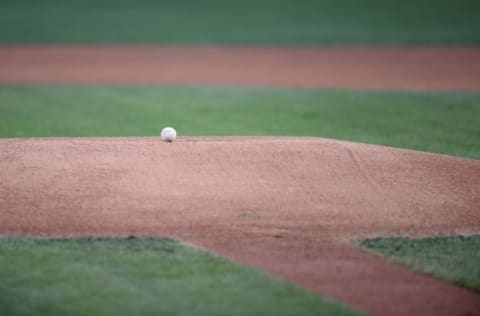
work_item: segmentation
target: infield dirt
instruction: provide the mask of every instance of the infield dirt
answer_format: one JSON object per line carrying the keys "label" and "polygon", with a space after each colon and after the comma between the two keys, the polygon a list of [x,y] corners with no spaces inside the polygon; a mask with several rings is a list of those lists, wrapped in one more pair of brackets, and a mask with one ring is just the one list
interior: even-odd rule
{"label": "infield dirt", "polygon": [[480,90],[480,49],[476,47],[318,47],[235,47],[207,46],[203,47],[133,46],[114,45],[110,46],[28,46],[0,46],[0,83],[72,83],[95,84],[129,84],[210,85],[281,86],[310,88],[319,87],[383,89],[403,89]]}
{"label": "infield dirt", "polygon": [[437,234],[480,232],[480,161],[378,146],[316,138],[265,137],[182,137],[176,143],[163,143],[157,138],[90,138],[0,139],[0,230],[2,234],[45,236],[110,235],[139,235],[170,236],[202,246],[238,261],[258,267],[342,301],[380,315],[478,315],[480,310],[480,295],[446,282],[412,272],[408,269],[386,262],[377,256],[353,246],[349,241],[359,237],[394,234],[419,236]]}

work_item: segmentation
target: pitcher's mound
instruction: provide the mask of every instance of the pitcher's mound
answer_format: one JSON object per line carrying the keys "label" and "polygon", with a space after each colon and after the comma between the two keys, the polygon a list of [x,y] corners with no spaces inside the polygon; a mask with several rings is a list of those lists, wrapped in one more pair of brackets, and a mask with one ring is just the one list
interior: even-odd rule
{"label": "pitcher's mound", "polygon": [[[109,235],[116,234],[169,235],[198,243],[242,261],[256,265],[338,298],[375,312],[405,314],[421,310],[424,314],[470,310],[478,297],[454,286],[416,275],[405,269],[394,268],[346,246],[343,242],[355,236],[400,233],[422,235],[480,230],[480,161],[457,158],[385,147],[316,138],[260,137],[181,137],[174,143],[161,142],[159,138],[94,138],[0,139],[0,234],[63,235]],[[368,269],[370,278],[363,277]]]}

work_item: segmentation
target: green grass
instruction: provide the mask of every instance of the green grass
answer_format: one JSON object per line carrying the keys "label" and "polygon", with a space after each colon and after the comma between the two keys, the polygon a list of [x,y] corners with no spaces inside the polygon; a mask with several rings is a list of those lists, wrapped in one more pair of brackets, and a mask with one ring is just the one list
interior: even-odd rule
{"label": "green grass", "polygon": [[480,292],[480,235],[470,236],[434,237],[429,238],[417,239],[398,237],[366,239],[359,242],[361,246],[377,251],[389,259],[408,266],[418,271],[441,278],[445,279],[460,285],[474,290]]}
{"label": "green grass", "polygon": [[480,94],[472,93],[398,92],[376,92],[258,88],[221,88],[139,87],[37,86],[0,86],[0,137],[77,136],[129,136],[158,135],[161,127],[171,125],[177,128],[180,135],[271,135],[318,136],[381,144],[480,159]]}
{"label": "green grass", "polygon": [[360,315],[360,313],[344,306],[327,300],[317,295],[266,275],[256,270],[233,263],[204,251],[167,239],[141,238],[97,238],[51,239],[12,238],[2,237],[0,241],[0,310],[3,315],[202,315]]}
{"label": "green grass", "polygon": [[335,43],[412,44],[480,44],[480,2],[476,0],[408,0],[257,0],[253,1],[223,0],[181,0],[177,1],[141,0],[40,0],[0,0],[0,42],[19,43],[76,42],[185,43]]}

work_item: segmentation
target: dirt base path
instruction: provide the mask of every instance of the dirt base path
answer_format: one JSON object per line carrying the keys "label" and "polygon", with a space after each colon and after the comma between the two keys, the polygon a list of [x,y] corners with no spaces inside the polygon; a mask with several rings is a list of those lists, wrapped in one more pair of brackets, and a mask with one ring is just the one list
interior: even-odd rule
{"label": "dirt base path", "polygon": [[480,90],[480,48],[432,48],[412,47],[408,48],[382,47],[369,48],[355,47],[175,47],[149,46],[18,46],[14,47],[0,46],[0,83],[75,83],[134,84],[145,83],[149,84],[194,85],[225,85],[311,87],[329,87],[383,89],[401,89]]}
{"label": "dirt base path", "polygon": [[451,284],[412,272],[408,269],[388,263],[376,256],[352,246],[349,242],[354,237],[390,234],[423,235],[480,232],[480,161],[377,146],[315,138],[185,137],[171,145],[152,138],[0,139],[0,233],[36,235],[141,235],[172,236],[203,246],[234,259],[266,270],[337,299],[381,315],[480,315],[480,295]]}

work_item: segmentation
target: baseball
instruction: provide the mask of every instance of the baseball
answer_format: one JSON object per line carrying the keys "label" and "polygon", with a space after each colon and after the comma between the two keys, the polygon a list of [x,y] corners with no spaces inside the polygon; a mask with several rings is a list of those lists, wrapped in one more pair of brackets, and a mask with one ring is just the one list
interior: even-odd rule
{"label": "baseball", "polygon": [[177,135],[177,133],[175,129],[171,127],[166,127],[161,130],[161,134],[160,135],[162,140],[167,142],[171,142],[175,140]]}

